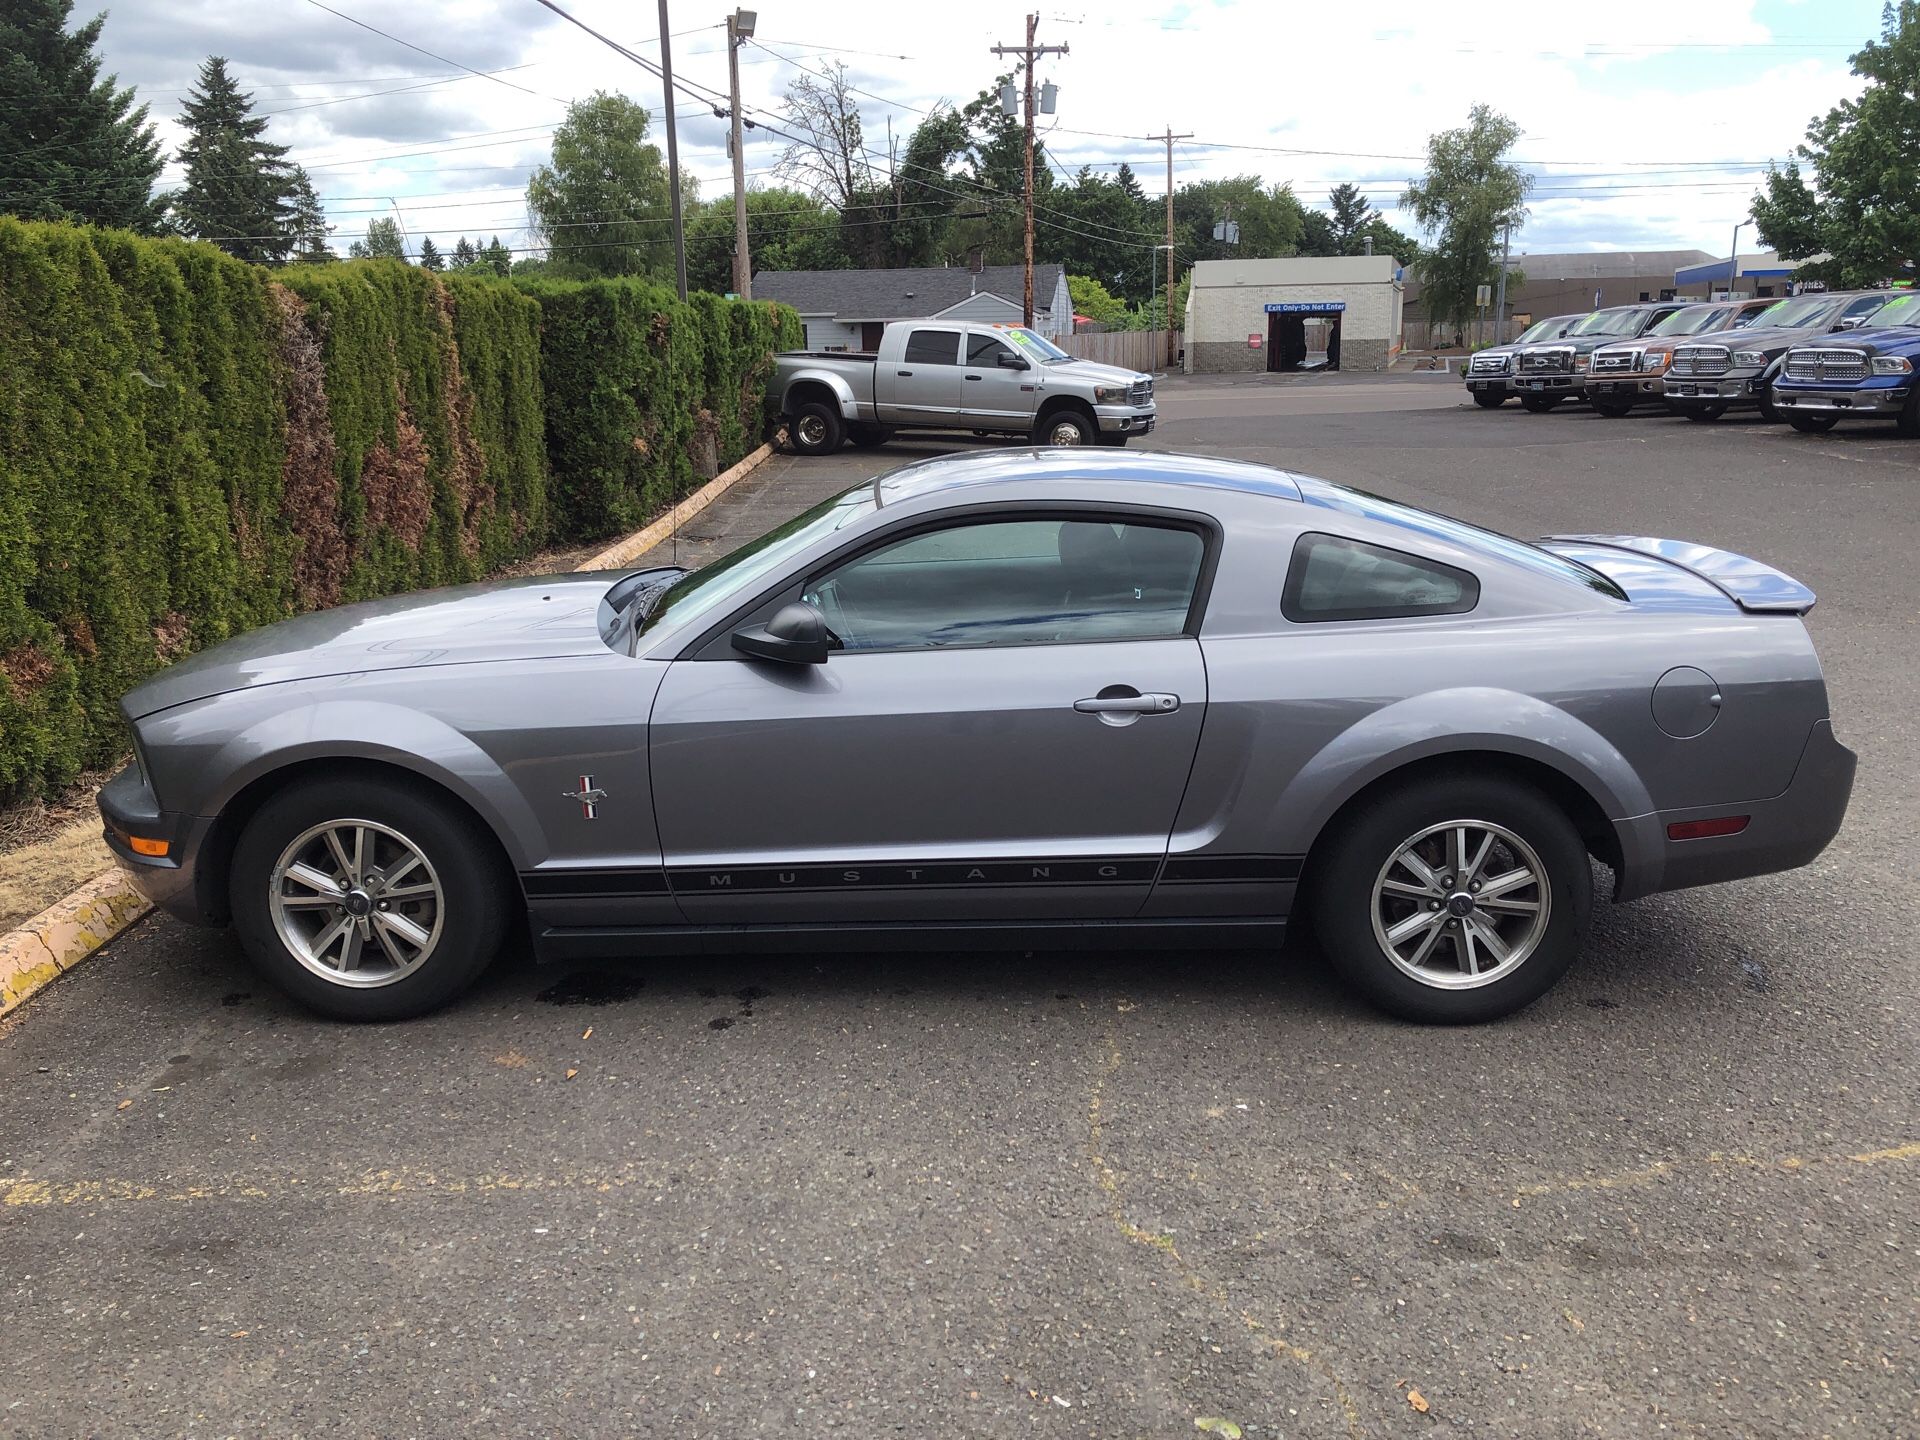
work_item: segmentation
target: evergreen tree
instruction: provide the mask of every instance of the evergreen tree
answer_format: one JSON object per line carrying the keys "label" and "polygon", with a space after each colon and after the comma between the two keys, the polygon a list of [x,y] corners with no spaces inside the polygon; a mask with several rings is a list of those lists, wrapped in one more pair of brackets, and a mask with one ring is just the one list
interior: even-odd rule
{"label": "evergreen tree", "polygon": [[267,119],[252,114],[252,97],[242,92],[227,71],[225,57],[211,56],[202,64],[196,85],[183,108],[181,122],[190,134],[177,156],[188,167],[183,187],[169,198],[174,222],[182,233],[213,242],[237,258],[257,263],[282,262],[295,241],[291,230],[294,177],[284,158],[288,148],[263,140]]}
{"label": "evergreen tree", "polygon": [[452,268],[459,270],[471,267],[479,263],[480,259],[479,251],[463,234],[458,240],[452,254]]}
{"label": "evergreen tree", "polygon": [[445,270],[445,262],[441,253],[430,236],[423,238],[421,246],[419,263],[422,268],[432,271],[439,272]]}
{"label": "evergreen tree", "polygon": [[333,228],[329,223],[307,173],[303,167],[295,166],[289,200],[291,211],[289,226],[292,241],[292,260],[299,263],[323,263],[337,259],[326,240]]}
{"label": "evergreen tree", "polygon": [[69,220],[153,232],[161,225],[165,203],[152,192],[162,164],[158,138],[144,105],[134,106],[134,90],[117,88],[115,75],[99,79],[100,58],[94,53],[105,17],[103,13],[67,34],[72,0],[9,0],[0,10],[0,147],[8,177],[0,186],[0,211],[28,218]]}
{"label": "evergreen tree", "polygon": [[406,261],[408,257],[397,220],[388,217],[371,220],[365,239],[354,241],[349,250],[349,257],[357,259],[373,258]]}
{"label": "evergreen tree", "polygon": [[1335,248],[1332,253],[1339,255],[1354,255],[1362,253],[1363,241],[1372,223],[1381,217],[1355,185],[1344,183],[1334,187],[1329,196],[1330,209],[1329,222]]}
{"label": "evergreen tree", "polygon": [[513,264],[511,251],[495,235],[482,253],[482,261],[497,274],[505,278],[510,272]]}

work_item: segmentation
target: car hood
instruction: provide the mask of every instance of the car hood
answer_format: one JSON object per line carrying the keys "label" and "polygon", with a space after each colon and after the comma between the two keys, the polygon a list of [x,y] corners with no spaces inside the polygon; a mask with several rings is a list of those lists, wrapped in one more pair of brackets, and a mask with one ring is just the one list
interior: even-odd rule
{"label": "car hood", "polygon": [[1869,328],[1837,333],[1831,339],[1837,348],[1859,348],[1870,354],[1906,355],[1920,350],[1920,326],[1905,325],[1878,329]]}
{"label": "car hood", "polygon": [[1049,378],[1060,377],[1088,383],[1131,386],[1136,383],[1150,379],[1147,375],[1120,367],[1076,359],[1068,362],[1049,364],[1041,367],[1043,374]]}
{"label": "car hood", "polygon": [[[1682,343],[1712,344],[1725,346],[1729,351],[1752,350],[1778,352],[1791,346],[1820,340],[1829,334],[1825,326],[1816,327],[1733,330],[1713,332],[1697,337],[1690,337]],[[1835,339],[1842,333],[1850,334],[1854,332],[1835,332]]]}
{"label": "car hood", "polygon": [[130,691],[121,703],[131,720],[180,704],[254,686],[406,668],[589,654],[603,649],[600,604],[617,577],[609,572],[528,577],[449,588],[345,605],[269,625],[211,647],[166,669]]}

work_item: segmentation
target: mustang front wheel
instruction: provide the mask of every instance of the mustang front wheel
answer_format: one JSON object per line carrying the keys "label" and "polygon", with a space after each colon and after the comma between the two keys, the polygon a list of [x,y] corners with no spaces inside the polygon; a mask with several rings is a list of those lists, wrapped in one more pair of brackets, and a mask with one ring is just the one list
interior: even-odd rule
{"label": "mustang front wheel", "polygon": [[1494,1019],[1524,1007],[1551,988],[1576,958],[1592,897],[1585,846],[1566,817],[1539,792],[1511,781],[1460,777],[1423,782],[1372,801],[1333,836],[1310,898],[1317,931],[1329,958],[1349,981],[1388,1012],[1418,1022],[1461,1023]]}
{"label": "mustang front wheel", "polygon": [[439,1007],[472,982],[497,952],[507,919],[497,853],[471,819],[424,789],[402,784],[377,784],[358,777],[301,781],[269,799],[249,821],[237,844],[230,883],[234,923],[254,965],[302,1004],[338,1019],[376,1020],[404,1019]]}

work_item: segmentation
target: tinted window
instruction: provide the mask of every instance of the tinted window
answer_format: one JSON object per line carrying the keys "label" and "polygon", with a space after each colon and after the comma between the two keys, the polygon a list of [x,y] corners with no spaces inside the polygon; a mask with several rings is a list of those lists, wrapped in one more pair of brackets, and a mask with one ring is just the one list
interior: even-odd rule
{"label": "tinted window", "polygon": [[1881,295],[1859,297],[1845,307],[1840,318],[1845,319],[1867,316],[1877,316],[1888,304],[1888,297]]}
{"label": "tinted window", "polygon": [[1205,548],[1197,531],[1131,522],[1055,519],[985,521],[927,532],[872,550],[814,581],[805,591],[849,651],[1065,643],[1174,636],[1186,630]]}
{"label": "tinted window", "polygon": [[1296,622],[1358,620],[1461,613],[1472,609],[1478,600],[1479,582],[1468,572],[1414,555],[1329,534],[1307,533],[1296,542],[1282,597],[1283,615]]}
{"label": "tinted window", "polygon": [[1012,356],[1014,352],[1009,346],[988,335],[972,334],[968,336],[966,357],[968,366],[996,367],[1002,355]]}
{"label": "tinted window", "polygon": [[904,358],[906,363],[938,365],[953,365],[957,363],[960,331],[914,330],[909,336]]}

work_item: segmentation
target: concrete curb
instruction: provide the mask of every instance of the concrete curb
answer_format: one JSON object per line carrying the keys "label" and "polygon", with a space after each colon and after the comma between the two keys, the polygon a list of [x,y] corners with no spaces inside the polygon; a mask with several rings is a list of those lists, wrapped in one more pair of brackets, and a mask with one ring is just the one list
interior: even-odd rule
{"label": "concrete curb", "polygon": [[0,936],[0,1015],[7,1014],[122,931],[151,909],[124,873],[117,869],[101,874],[22,925]]}
{"label": "concrete curb", "polygon": [[[147,913],[151,907],[118,867],[97,876],[22,925],[0,935],[0,1015],[8,1014]],[[771,444],[762,445],[654,522],[586,560],[578,569],[584,571],[619,568],[670,536],[678,526],[707,507],[774,453]]]}
{"label": "concrete curb", "polygon": [[772,444],[763,444],[648,526],[628,536],[583,562],[578,569],[585,571],[619,568],[671,536],[679,526],[708,506],[773,454]]}

